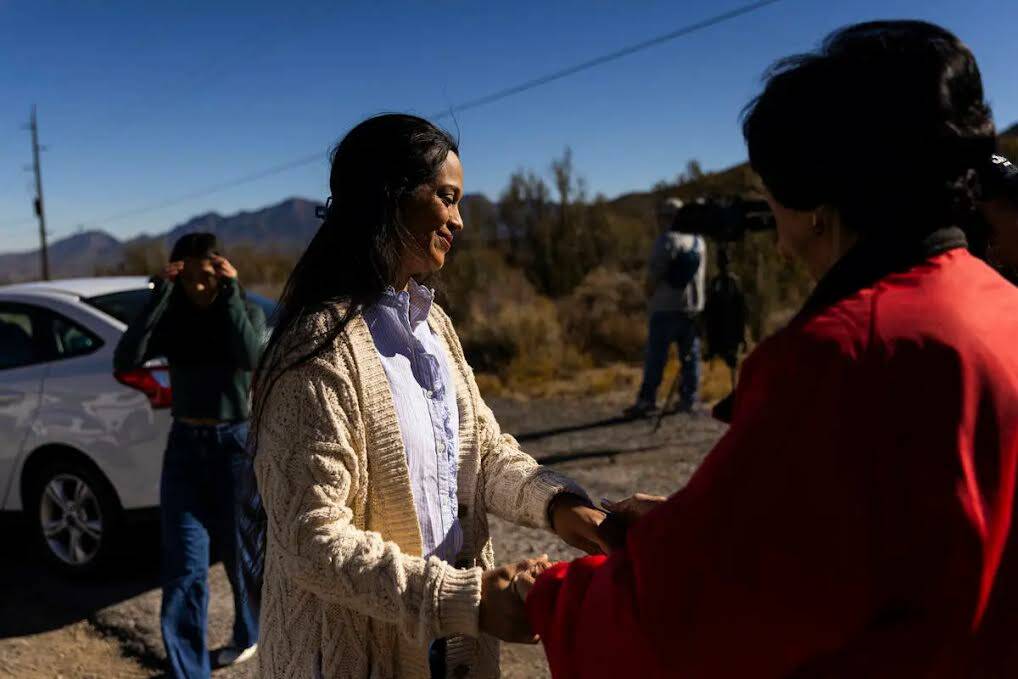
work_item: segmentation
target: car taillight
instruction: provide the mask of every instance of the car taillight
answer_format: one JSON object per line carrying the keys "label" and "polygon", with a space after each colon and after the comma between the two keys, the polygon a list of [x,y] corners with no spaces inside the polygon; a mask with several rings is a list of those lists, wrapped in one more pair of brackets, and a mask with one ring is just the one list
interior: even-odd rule
{"label": "car taillight", "polygon": [[163,367],[155,368],[143,367],[125,371],[115,371],[114,376],[120,383],[143,392],[148,398],[153,408],[166,408],[172,405],[172,395],[167,368]]}

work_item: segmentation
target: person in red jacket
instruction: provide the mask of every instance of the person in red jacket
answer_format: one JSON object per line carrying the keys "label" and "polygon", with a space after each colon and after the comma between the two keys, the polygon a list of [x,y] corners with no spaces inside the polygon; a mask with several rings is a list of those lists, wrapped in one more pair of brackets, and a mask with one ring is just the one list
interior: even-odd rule
{"label": "person in red jacket", "polygon": [[775,215],[781,251],[803,261],[819,282],[801,312],[787,327],[761,344],[744,365],[728,431],[682,490],[661,502],[629,502],[621,507],[654,506],[630,526],[620,550],[552,566],[535,580],[517,578],[533,632],[541,637],[555,679],[582,677],[799,678],[1018,677],[1018,540],[1012,527],[1018,448],[1018,290],[967,251],[962,224],[979,198],[976,171],[995,148],[995,131],[973,55],[953,34],[927,23],[891,21],[849,26],[827,37],[816,52],[782,60],[769,72],[764,91],[745,111],[743,126],[752,166],[762,180]]}

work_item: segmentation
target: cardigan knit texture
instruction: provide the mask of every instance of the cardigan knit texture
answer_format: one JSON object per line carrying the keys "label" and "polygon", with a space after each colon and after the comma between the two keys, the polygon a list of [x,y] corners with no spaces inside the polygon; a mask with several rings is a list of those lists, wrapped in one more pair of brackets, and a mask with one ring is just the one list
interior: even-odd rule
{"label": "cardigan knit texture", "polygon": [[338,304],[305,318],[281,339],[278,348],[282,372],[264,375],[258,381],[270,385],[254,429],[256,473],[268,520],[259,648],[260,676],[267,678],[350,678],[429,677],[428,648],[433,639],[447,638],[447,668],[450,677],[498,677],[499,642],[477,630],[482,572],[495,564],[488,528],[487,513],[521,525],[549,529],[547,510],[550,500],[562,491],[587,496],[574,482],[537,464],[510,436],[501,433],[493,415],[483,401],[450,320],[437,304],[432,306],[427,320],[448,359],[456,394],[459,428],[457,498],[464,543],[455,564],[422,555],[422,543],[403,442],[387,378],[364,318],[358,314],[322,354],[294,368],[285,366],[323,341],[347,310]]}

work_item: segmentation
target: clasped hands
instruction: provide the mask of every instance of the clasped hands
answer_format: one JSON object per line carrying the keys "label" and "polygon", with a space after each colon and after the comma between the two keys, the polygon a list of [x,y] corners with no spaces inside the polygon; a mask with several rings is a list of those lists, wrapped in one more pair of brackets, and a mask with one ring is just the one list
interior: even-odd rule
{"label": "clasped hands", "polygon": [[[590,554],[602,554],[619,549],[624,543],[624,534],[629,525],[666,499],[659,496],[638,494],[617,503],[601,502],[608,514],[591,506],[585,499],[570,495],[555,498],[549,513],[552,525],[556,533],[567,543]],[[481,631],[505,641],[519,643],[537,643],[538,639],[531,629],[524,605],[526,598],[538,576],[552,565],[546,554],[539,557],[525,560],[486,571],[483,575],[479,621]]]}

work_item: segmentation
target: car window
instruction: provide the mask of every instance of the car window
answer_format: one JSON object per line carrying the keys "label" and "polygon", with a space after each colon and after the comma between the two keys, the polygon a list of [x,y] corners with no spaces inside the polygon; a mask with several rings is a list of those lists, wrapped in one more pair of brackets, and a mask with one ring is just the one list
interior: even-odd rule
{"label": "car window", "polygon": [[[128,324],[141,313],[151,293],[149,287],[102,295],[83,300],[87,303],[122,322]],[[272,316],[276,307],[276,301],[256,293],[246,292],[247,298],[259,306],[265,314],[267,321],[271,321]]]}
{"label": "car window", "polygon": [[50,321],[51,330],[55,350],[58,357],[67,358],[78,356],[90,353],[101,346],[101,341],[94,335],[77,324],[61,316],[53,314]]}
{"label": "car window", "polygon": [[30,311],[26,309],[0,307],[0,370],[20,367],[37,362],[39,355],[38,344],[34,335],[34,328]]}
{"label": "car window", "polygon": [[82,300],[92,306],[122,322],[128,324],[141,313],[151,293],[150,288],[139,288],[131,290],[97,296]]}

